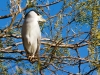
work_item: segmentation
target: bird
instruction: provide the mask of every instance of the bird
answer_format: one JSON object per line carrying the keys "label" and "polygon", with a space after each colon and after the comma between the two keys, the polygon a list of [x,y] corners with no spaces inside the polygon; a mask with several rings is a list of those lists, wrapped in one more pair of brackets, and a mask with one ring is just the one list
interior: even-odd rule
{"label": "bird", "polygon": [[26,53],[26,55],[29,61],[32,62],[35,55],[36,56],[37,55],[40,49],[41,41],[41,34],[40,25],[39,27],[40,23],[43,23],[47,21],[41,16],[43,15],[40,15],[37,11],[31,10],[25,15],[24,21],[22,27],[22,33],[21,31],[23,46]]}

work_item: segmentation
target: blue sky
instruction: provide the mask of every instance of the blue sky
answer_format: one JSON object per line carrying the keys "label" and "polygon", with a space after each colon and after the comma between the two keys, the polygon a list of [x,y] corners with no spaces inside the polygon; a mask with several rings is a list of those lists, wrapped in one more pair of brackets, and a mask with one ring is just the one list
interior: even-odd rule
{"label": "blue sky", "polygon": [[[5,15],[10,14],[9,9],[7,5],[8,2],[9,4],[9,0],[4,0],[6,1],[2,0],[1,0],[0,5],[0,16],[1,16]],[[49,9],[50,13],[50,16],[53,16],[59,12],[59,11],[62,7],[61,8],[62,4],[63,3],[60,3],[53,5],[49,7],[50,11]],[[8,26],[11,21],[11,16],[10,18],[0,19],[0,29],[5,28],[3,27]],[[88,55],[87,46],[85,46],[83,47],[78,49],[79,53],[82,58],[86,57]],[[74,73],[77,73],[78,71],[77,66],[72,67],[68,66],[64,68],[66,69],[64,70],[70,71]],[[42,31],[47,32],[44,34],[42,34],[42,37],[46,38],[44,37],[49,37],[50,33],[50,31],[48,31],[49,27],[47,24],[46,22],[45,27],[47,28],[43,28],[45,29]],[[80,28],[78,29],[82,29],[79,31],[89,31],[90,29],[91,28],[87,25],[84,25],[84,27],[80,26],[79,25]],[[74,28],[76,28],[76,24],[77,25],[74,21],[69,27],[70,28],[71,26],[71,28],[76,34],[79,30],[76,29],[75,31]],[[89,64],[85,64],[81,66],[82,70],[84,68],[85,71],[88,71],[89,69],[90,68],[86,66]],[[66,23],[67,21],[68,23],[67,19],[70,20],[73,18],[70,16],[67,17],[63,18],[64,20],[63,21],[65,25]],[[62,35],[64,38],[67,34],[66,33],[66,29],[69,28],[67,27],[61,32],[63,32]],[[66,9],[65,13],[67,13],[71,11],[72,10],[74,9],[70,7]],[[82,35],[81,37],[74,39],[72,39],[76,41],[74,43],[80,40],[77,40],[80,38],[85,39],[83,38],[87,35]],[[15,65],[13,69],[15,69],[16,65],[19,66],[21,66],[22,63],[18,65],[13,63],[12,65],[11,63],[12,66]],[[16,20],[20,19],[22,17],[21,14],[22,13],[20,13]],[[60,74],[64,75],[66,73],[63,73],[59,71],[58,70],[58,74]],[[71,54],[75,54],[74,51],[73,51],[69,49]],[[21,46],[23,45],[19,46],[19,49],[23,50],[23,46]],[[30,64],[28,61],[24,61],[27,65]],[[22,7],[24,7],[25,2],[22,2]],[[46,75],[48,74],[49,75],[48,73],[50,72],[46,71],[45,72]],[[52,2],[54,0],[49,0],[49,2]],[[42,16],[46,19],[47,17],[46,16]],[[45,8],[45,11],[47,11],[49,10]],[[69,35],[73,34],[73,33],[72,31]],[[95,71],[93,75],[96,75],[96,73]],[[54,20],[56,20],[55,18]],[[48,33],[47,35],[46,33]],[[52,38],[51,36],[50,38]]]}

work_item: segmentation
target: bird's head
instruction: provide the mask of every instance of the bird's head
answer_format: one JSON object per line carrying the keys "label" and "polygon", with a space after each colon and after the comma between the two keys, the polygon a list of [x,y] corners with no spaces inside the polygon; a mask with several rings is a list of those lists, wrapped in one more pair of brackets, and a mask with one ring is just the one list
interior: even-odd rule
{"label": "bird's head", "polygon": [[26,14],[25,18],[31,18],[39,22],[40,24],[46,22],[46,20],[41,16],[43,15],[41,15],[37,12],[32,10],[30,11]]}

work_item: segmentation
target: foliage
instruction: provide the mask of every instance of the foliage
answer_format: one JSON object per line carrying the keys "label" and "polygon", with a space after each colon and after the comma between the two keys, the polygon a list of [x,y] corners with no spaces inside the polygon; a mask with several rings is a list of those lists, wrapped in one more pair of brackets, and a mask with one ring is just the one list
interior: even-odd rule
{"label": "foliage", "polygon": [[[0,19],[3,21],[0,21],[4,27],[1,27],[0,32],[0,62],[0,74],[5,75],[40,75],[38,74],[45,75],[93,75],[100,74],[100,62],[99,64],[100,58],[100,5],[100,1],[98,0],[48,0],[10,0],[5,1],[6,10],[5,8],[4,10],[2,6],[0,6],[0,12],[4,15],[0,15]],[[21,34],[21,29],[24,19],[24,13],[28,13],[26,12],[32,9],[37,10],[46,19],[46,23],[45,24],[41,24],[41,32],[42,36],[41,41],[41,47],[40,51],[39,60],[35,55],[34,62],[35,63],[30,63],[27,58],[24,50],[22,45]],[[5,13],[6,11],[6,15],[3,14],[3,12]],[[4,2],[3,0],[2,3]]]}

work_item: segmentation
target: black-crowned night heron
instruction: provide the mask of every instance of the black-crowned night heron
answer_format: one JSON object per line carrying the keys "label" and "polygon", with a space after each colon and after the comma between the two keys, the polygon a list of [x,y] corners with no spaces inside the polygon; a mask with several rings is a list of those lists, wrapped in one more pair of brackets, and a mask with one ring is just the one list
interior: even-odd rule
{"label": "black-crowned night heron", "polygon": [[32,10],[30,11],[25,15],[25,19],[22,27],[22,39],[24,48],[27,56],[30,61],[34,61],[32,60],[37,53],[40,49],[40,45],[41,41],[40,42],[41,38],[41,33],[39,25],[39,22],[45,22],[45,18],[44,20],[41,15],[36,12]]}

